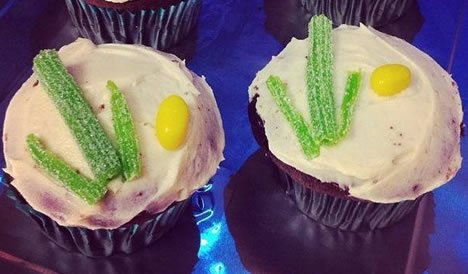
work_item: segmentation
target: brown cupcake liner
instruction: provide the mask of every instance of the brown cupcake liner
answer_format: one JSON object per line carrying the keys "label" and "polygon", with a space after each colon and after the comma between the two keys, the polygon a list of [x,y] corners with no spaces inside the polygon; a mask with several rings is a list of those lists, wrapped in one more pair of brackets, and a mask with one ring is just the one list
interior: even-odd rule
{"label": "brown cupcake liner", "polygon": [[6,194],[10,199],[14,201],[17,208],[37,223],[41,231],[52,241],[59,246],[71,252],[78,252],[90,257],[102,257],[120,253],[129,254],[151,244],[162,236],[166,232],[175,225],[179,218],[187,207],[189,199],[174,203],[164,211],[144,220],[140,222],[130,222],[116,229],[100,229],[94,230],[78,227],[69,227],[61,226],[45,215],[37,211],[30,206],[16,189],[8,184],[4,185]]}
{"label": "brown cupcake liner", "polygon": [[280,176],[280,181],[283,185],[287,194],[294,202],[299,210],[301,210],[305,215],[318,222],[327,226],[349,231],[367,231],[387,227],[401,220],[415,208],[423,196],[418,197],[416,200],[385,204],[366,201],[350,198],[335,197],[331,195],[312,190],[299,183],[294,181],[289,175],[278,168]]}
{"label": "brown cupcake liner", "polygon": [[128,11],[109,8],[102,8],[89,4],[84,0],[65,0],[66,4],[73,23],[78,29],[80,36],[92,40],[95,44],[113,43],[139,44],[152,47],[156,49],[166,49],[176,44],[189,34],[189,33],[196,25],[201,4],[201,0],[183,0],[179,4],[168,7],[151,10]]}
{"label": "brown cupcake liner", "polygon": [[376,27],[384,25],[393,21],[400,17],[414,4],[415,0],[335,0],[331,1],[325,0],[300,0],[302,6],[309,12],[313,14],[324,14],[333,21],[334,25],[346,24],[351,25],[357,25],[360,23],[370,26]]}

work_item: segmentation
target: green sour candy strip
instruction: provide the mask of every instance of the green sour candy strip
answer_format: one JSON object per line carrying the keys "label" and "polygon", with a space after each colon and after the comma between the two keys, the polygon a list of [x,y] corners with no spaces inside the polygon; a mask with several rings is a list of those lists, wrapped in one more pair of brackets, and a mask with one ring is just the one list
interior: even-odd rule
{"label": "green sour candy strip", "polygon": [[337,126],[335,105],[333,87],[333,73],[332,36],[332,23],[326,16],[321,15],[313,17],[309,24],[309,32],[310,44],[306,75],[307,91],[307,96],[312,124],[313,133],[316,141],[320,144],[331,144],[336,142],[337,138]]}
{"label": "green sour candy strip", "polygon": [[313,137],[309,127],[302,116],[292,105],[288,96],[286,92],[286,88],[279,77],[275,76],[269,76],[266,82],[268,88],[277,105],[292,127],[296,135],[299,140],[300,144],[305,155],[309,158],[313,158],[318,156],[320,152],[319,147],[316,143]]}
{"label": "green sour candy strip", "polygon": [[68,72],[59,58],[57,52],[53,50],[43,50],[34,58],[33,65],[34,71],[38,75],[40,83],[45,89],[64,119],[78,143],[94,174],[99,181],[107,181],[120,174],[121,170],[119,159],[117,153],[91,109],[91,108],[83,96],[77,83]]}
{"label": "green sour candy strip", "polygon": [[70,190],[90,204],[94,204],[104,197],[107,190],[104,184],[92,181],[80,175],[71,167],[66,163],[60,159],[54,154],[48,150],[44,149],[37,136],[29,134],[26,141],[29,150],[36,163],[51,176],[64,184]]}
{"label": "green sour candy strip", "polygon": [[361,72],[349,72],[348,74],[343,101],[341,107],[341,123],[340,128],[338,133],[339,139],[344,138],[348,133],[350,128],[351,120],[354,108],[359,92],[361,81],[362,75],[361,77]]}
{"label": "green sour candy strip", "polygon": [[140,154],[136,132],[135,126],[128,108],[127,103],[122,93],[113,81],[107,81],[107,88],[112,92],[111,102],[113,121],[117,144],[121,159],[123,174],[127,181],[131,180],[139,176],[141,172],[141,163]]}

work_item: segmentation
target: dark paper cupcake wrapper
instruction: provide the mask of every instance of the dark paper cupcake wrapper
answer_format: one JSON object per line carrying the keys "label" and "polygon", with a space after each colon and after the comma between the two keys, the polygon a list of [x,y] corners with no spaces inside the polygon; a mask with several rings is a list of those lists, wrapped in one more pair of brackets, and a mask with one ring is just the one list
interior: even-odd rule
{"label": "dark paper cupcake wrapper", "polygon": [[287,195],[291,198],[299,209],[306,215],[312,219],[327,226],[349,231],[367,231],[386,227],[397,222],[409,213],[419,202],[422,196],[413,201],[404,201],[397,203],[383,204],[336,197],[309,189],[299,183],[294,182],[292,178],[287,174],[279,170],[281,180],[286,190]]}
{"label": "dark paper cupcake wrapper", "polygon": [[331,1],[327,0],[300,0],[303,7],[309,12],[313,14],[324,14],[333,21],[334,25],[346,24],[351,25],[357,25],[361,22],[366,25],[376,27],[384,25],[401,17],[407,9],[409,9],[414,2],[414,0],[335,0]]}
{"label": "dark paper cupcake wrapper", "polygon": [[166,49],[177,43],[187,36],[192,29],[196,24],[201,4],[201,0],[185,0],[176,5],[165,8],[161,8],[153,10],[140,10],[135,12],[97,7],[87,3],[83,0],[66,0],[67,7],[73,23],[78,29],[81,36],[89,39],[97,44],[112,43],[140,44],[152,47],[156,49]]}
{"label": "dark paper cupcake wrapper", "polygon": [[36,222],[42,231],[48,238],[59,246],[69,251],[78,252],[90,257],[99,257],[122,253],[129,254],[149,245],[158,239],[167,231],[174,226],[181,215],[188,205],[188,199],[183,201],[174,203],[162,213],[157,214],[153,217],[139,223],[128,223],[117,229],[100,229],[94,230],[77,227],[69,227],[61,226],[45,215],[33,209],[14,188],[8,184],[4,184],[6,195],[15,202],[16,207]]}

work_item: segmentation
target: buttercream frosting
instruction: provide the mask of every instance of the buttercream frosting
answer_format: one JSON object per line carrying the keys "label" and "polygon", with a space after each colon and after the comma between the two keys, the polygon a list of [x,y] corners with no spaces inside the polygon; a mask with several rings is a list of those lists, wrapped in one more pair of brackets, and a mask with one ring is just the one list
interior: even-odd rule
{"label": "buttercream frosting", "polygon": [[[343,25],[333,31],[334,76],[333,80],[336,106],[338,111],[345,87],[347,72],[361,70],[363,77],[348,136],[336,146],[322,146],[320,156],[313,159],[306,158],[292,129],[276,105],[265,84],[267,78],[271,75],[279,76],[287,86],[287,91],[293,104],[309,123],[310,121],[306,95],[306,57],[308,53],[309,39],[301,40],[293,39],[279,55],[275,57],[259,72],[249,88],[250,100],[257,95],[256,110],[264,122],[265,131],[269,144],[269,149],[278,159],[302,172],[317,178],[325,183],[334,182],[354,197],[380,203],[389,203],[415,199],[422,194],[432,190],[450,180],[461,166],[460,145],[460,126],[463,116],[458,88],[448,73],[426,54],[401,39],[387,35],[362,25],[357,27]],[[406,65],[412,72],[412,81],[409,87],[399,94],[388,97],[382,97],[373,92],[370,86],[370,77],[373,70],[382,64],[396,64]]]}
{"label": "buttercream frosting", "polygon": [[[88,40],[79,39],[59,50],[60,58],[81,87],[84,94],[109,137],[114,139],[110,103],[110,91],[106,89],[106,82],[112,79],[119,87],[128,101],[129,109],[135,122],[141,152],[142,174],[136,179],[125,183],[121,177],[113,179],[108,186],[109,190],[104,199],[95,205],[88,204],[48,176],[36,165],[26,147],[26,136],[30,133],[37,135],[48,148],[84,175],[92,179],[92,173],[63,119],[34,74],[22,86],[11,101],[6,114],[3,138],[7,172],[13,177],[12,184],[33,208],[47,215],[61,225],[86,227],[91,229],[119,227],[129,221],[141,212],[146,211],[154,214],[163,211],[173,202],[186,199],[213,176],[223,158],[224,136],[220,114],[212,91],[204,79],[188,71],[183,62],[175,56],[155,51],[146,47],[131,45],[107,44],[97,46]],[[185,143],[176,151],[168,151],[161,147],[155,135],[155,119],[159,104],[170,94],[180,95],[187,103],[190,110],[190,122]]]}

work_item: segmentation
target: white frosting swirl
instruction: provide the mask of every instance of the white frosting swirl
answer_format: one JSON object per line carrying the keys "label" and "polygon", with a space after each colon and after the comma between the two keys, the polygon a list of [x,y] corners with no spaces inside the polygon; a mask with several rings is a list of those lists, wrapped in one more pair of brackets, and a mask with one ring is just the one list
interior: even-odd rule
{"label": "white frosting swirl", "polygon": [[[34,162],[26,148],[26,134],[33,133],[40,137],[48,148],[85,175],[92,178],[92,174],[76,143],[64,121],[45,91],[43,91],[34,74],[27,80],[13,98],[8,108],[4,125],[4,151],[7,165],[5,169],[14,179],[11,183],[24,197],[32,207],[50,217],[61,225],[86,227],[91,229],[104,228],[115,228],[124,224],[144,210],[155,213],[165,210],[172,202],[186,199],[197,189],[202,186],[214,175],[221,160],[224,146],[224,134],[219,112],[211,89],[203,79],[189,72],[182,61],[175,56],[155,51],[149,48],[131,45],[106,44],[97,46],[85,39],[79,39],[73,43],[62,48],[59,52],[60,57],[82,89],[84,94],[108,135],[114,137],[110,106],[110,92],[105,88],[107,80],[113,80],[121,89],[127,100],[135,122],[142,155],[142,176],[125,184],[120,177],[113,180],[109,185],[110,190],[104,199],[95,205],[90,206],[56,181],[50,179]],[[190,123],[185,144],[178,151],[167,151],[161,147],[154,133],[155,117],[160,103],[170,94],[176,94],[184,98],[190,108]]]}
{"label": "white frosting swirl", "polygon": [[[389,203],[413,199],[445,183],[453,177],[461,166],[460,145],[460,126],[463,114],[457,86],[446,72],[426,54],[404,41],[364,26],[354,27],[343,25],[333,31],[334,50],[334,84],[336,107],[340,106],[348,71],[362,70],[363,81],[353,116],[349,135],[338,145],[330,147],[321,147],[320,157],[310,160],[306,159],[292,129],[278,109],[265,84],[266,79],[271,75],[278,75],[287,85],[288,92],[294,106],[302,113],[306,120],[310,122],[306,94],[305,69],[309,40],[292,40],[281,53],[259,72],[249,89],[250,100],[258,93],[256,108],[257,112],[264,121],[265,131],[271,152],[283,162],[324,182],[337,182],[342,189],[348,189],[351,196],[362,199],[382,203]],[[406,65],[412,71],[412,81],[409,87],[398,95],[387,97],[380,97],[373,92],[370,86],[370,76],[373,70],[382,64],[397,63]]]}

